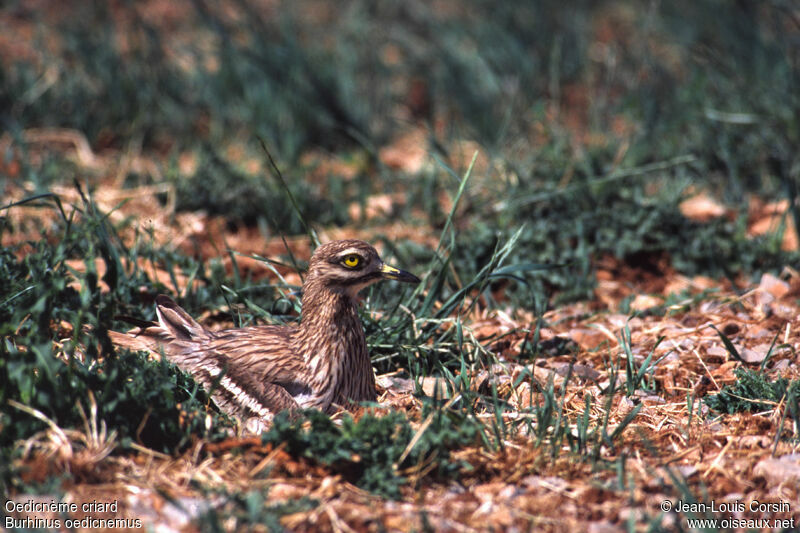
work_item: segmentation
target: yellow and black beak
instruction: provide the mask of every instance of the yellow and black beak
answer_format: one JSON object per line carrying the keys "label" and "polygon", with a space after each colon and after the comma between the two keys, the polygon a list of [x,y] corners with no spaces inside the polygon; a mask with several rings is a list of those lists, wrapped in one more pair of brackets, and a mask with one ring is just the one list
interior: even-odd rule
{"label": "yellow and black beak", "polygon": [[381,267],[380,271],[383,278],[410,283],[418,283],[422,280],[410,273],[393,267],[384,263]]}

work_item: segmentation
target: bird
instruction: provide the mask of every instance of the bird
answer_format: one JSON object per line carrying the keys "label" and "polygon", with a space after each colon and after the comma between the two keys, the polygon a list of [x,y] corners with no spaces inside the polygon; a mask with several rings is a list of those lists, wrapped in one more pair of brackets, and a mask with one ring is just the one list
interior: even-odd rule
{"label": "bird", "polygon": [[211,393],[211,397],[221,411],[238,419],[254,432],[266,428],[277,413],[288,410],[295,413],[300,409],[314,408],[332,414],[341,407],[350,408],[364,401],[375,401],[377,397],[374,377],[363,328],[357,310],[357,295],[360,290],[381,280],[394,280],[415,284],[421,281],[417,276],[386,264],[372,245],[360,240],[349,239],[332,241],[319,246],[310,258],[308,272],[302,287],[300,323],[296,325],[261,325],[212,331],[196,321],[169,296],[159,294],[155,299],[157,322],[138,322],[139,328],[125,333],[111,332],[112,341],[120,347],[160,353],[187,373]]}

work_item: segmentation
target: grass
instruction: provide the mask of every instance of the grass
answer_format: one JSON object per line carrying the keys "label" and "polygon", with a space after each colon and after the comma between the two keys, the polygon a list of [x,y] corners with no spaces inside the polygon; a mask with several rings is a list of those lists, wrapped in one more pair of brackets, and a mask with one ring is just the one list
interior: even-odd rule
{"label": "grass", "polygon": [[668,353],[658,360],[653,362],[653,357],[656,350],[664,339],[664,336],[658,338],[649,353],[644,359],[640,365],[637,365],[631,345],[631,332],[627,323],[621,332],[620,343],[624,349],[625,355],[625,368],[626,378],[625,383],[626,393],[628,397],[633,396],[637,391],[648,392],[655,392],[653,375],[658,362],[669,355]]}
{"label": "grass", "polygon": [[[614,344],[593,352],[540,339],[549,311],[596,297],[598,262],[605,258],[666,278],[661,263],[684,275],[726,278],[737,283],[798,263],[798,252],[782,249],[783,236],[797,225],[800,65],[791,45],[800,30],[788,4],[740,2],[721,11],[714,0],[647,6],[630,3],[469,3],[466,9],[350,2],[336,13],[284,2],[272,13],[243,0],[230,9],[203,1],[177,5],[162,20],[134,5],[82,4],[66,19],[14,3],[0,10],[6,20],[36,28],[21,54],[0,55],[0,124],[0,187],[12,197],[0,211],[0,471],[5,493],[50,490],[17,468],[24,451],[17,444],[48,431],[92,427],[86,417],[104,423],[116,457],[134,454],[142,447],[177,457],[198,442],[223,439],[229,426],[193,381],[170,365],[112,349],[107,332],[125,328],[116,315],[151,319],[153,296],[174,291],[190,313],[214,312],[213,320],[239,325],[296,320],[298,309],[287,275],[304,267],[301,257],[287,256],[271,267],[279,282],[256,279],[224,239],[248,230],[262,240],[322,231],[369,231],[391,261],[425,277],[418,289],[366,290],[362,316],[375,368],[415,382],[415,409],[333,420],[310,412],[300,421],[278,420],[263,442],[287,448],[295,459],[319,465],[365,491],[400,500],[426,484],[470,482],[487,475],[473,448],[488,457],[513,457],[522,441],[548,469],[565,464],[614,474],[613,494],[634,493],[628,465],[641,449],[632,444],[650,416],[644,398],[670,397],[665,373],[674,371],[657,335],[641,340],[625,324]],[[131,190],[166,183],[156,209],[177,217],[204,212],[228,225],[215,259],[171,243],[136,224],[147,212],[99,199],[110,187]],[[765,363],[759,371],[737,370],[735,383],[701,401],[721,414],[781,407],[794,429],[776,433],[776,441],[799,432],[796,383],[766,372]],[[282,518],[319,507],[311,498],[292,506],[270,505],[268,489],[223,492],[224,503],[203,522],[211,530],[227,522],[278,528]],[[381,151],[407,130],[423,131],[425,160],[416,172],[389,165]],[[102,164],[91,168],[54,144],[35,140],[37,129],[68,128],[83,135]],[[679,204],[699,190],[724,200],[730,215],[699,223],[682,215]],[[636,319],[686,315],[716,295],[712,289],[670,297]],[[755,238],[751,232],[752,196],[790,205],[771,233]],[[471,326],[492,313],[534,313],[520,329],[481,336]],[[351,205],[367,206],[383,193],[401,198],[383,215],[353,219]],[[689,414],[683,438],[692,439],[706,421],[695,394],[683,392]],[[596,383],[589,383],[573,370],[587,359],[604,363]],[[689,499],[689,481],[674,478],[671,484]],[[566,362],[566,375],[536,372]],[[435,393],[423,393],[428,378],[439,378]],[[502,368],[525,367],[505,382]],[[410,238],[398,238],[397,227],[410,228]],[[506,468],[520,477],[527,465]],[[275,154],[267,162],[261,142]]]}
{"label": "grass", "polygon": [[[269,179],[268,174],[257,176],[240,171],[211,145],[206,145],[198,154],[198,170],[187,179],[176,172],[174,178],[176,193],[176,210],[181,211],[205,210],[212,215],[222,215],[229,218],[231,224],[241,224],[249,226],[261,225],[278,234],[288,235],[302,233],[304,228],[287,199],[282,183]],[[303,220],[318,225],[341,224],[345,219],[344,209],[318,193],[308,184],[301,181],[294,181],[293,197],[302,199],[302,205],[298,206]],[[337,187],[334,182],[328,186]]]}
{"label": "grass", "polygon": [[705,400],[706,404],[716,411],[726,413],[733,413],[745,411],[757,411],[770,410],[780,403],[786,403],[797,425],[798,417],[796,406],[800,392],[800,382],[796,380],[791,381],[781,377],[775,380],[761,371],[744,368],[739,368],[734,371],[737,379],[733,385],[726,385],[718,394],[711,396]]}
{"label": "grass", "polygon": [[243,493],[229,494],[225,493],[216,495],[225,499],[221,505],[202,514],[199,521],[199,530],[213,532],[222,531],[229,527],[237,529],[252,528],[265,528],[269,531],[274,532],[286,531],[279,520],[283,517],[301,511],[314,508],[319,503],[307,498],[285,503],[270,503],[269,496],[269,489],[263,491],[253,490]]}
{"label": "grass", "polygon": [[[481,425],[470,420],[456,410],[431,409],[430,422],[415,434],[405,414],[394,412],[382,416],[364,415],[356,422],[347,415],[339,425],[318,411],[307,412],[302,419],[291,421],[282,415],[269,430],[262,434],[262,442],[285,447],[293,455],[323,464],[359,487],[385,497],[397,499],[401,496],[400,487],[411,479],[419,479],[427,475],[444,479],[454,477],[464,465],[450,457],[451,450],[474,444]],[[423,416],[429,415],[423,410]]]}
{"label": "grass", "polygon": [[[62,220],[62,231],[55,246],[44,239],[32,243],[25,254],[19,255],[11,248],[4,248],[0,257],[0,269],[3,273],[2,300],[2,361],[0,365],[0,400],[4,405],[12,399],[43,414],[38,419],[18,409],[3,410],[0,423],[4,428],[1,447],[6,461],[10,460],[14,442],[28,437],[45,428],[44,418],[61,427],[70,427],[80,422],[80,414],[87,397],[93,394],[99,405],[99,417],[118,433],[123,448],[133,441],[165,452],[187,446],[191,434],[212,435],[205,430],[205,394],[186,376],[167,363],[151,363],[138,354],[113,351],[107,330],[120,326],[112,318],[138,298],[140,283],[152,284],[141,271],[125,269],[127,251],[119,246],[118,237],[88,197],[84,197],[85,203]],[[98,275],[96,257],[106,266],[102,278]],[[6,477],[3,484],[12,482],[13,478]],[[187,423],[178,423],[185,416]]]}

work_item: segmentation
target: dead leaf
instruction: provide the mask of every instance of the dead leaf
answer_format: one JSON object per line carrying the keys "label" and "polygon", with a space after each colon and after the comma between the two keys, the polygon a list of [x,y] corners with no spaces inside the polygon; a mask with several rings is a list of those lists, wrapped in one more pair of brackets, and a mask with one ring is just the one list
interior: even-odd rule
{"label": "dead leaf", "polygon": [[800,481],[800,453],[794,453],[777,458],[768,458],[761,461],[756,465],[753,471],[754,475],[764,477],[770,487],[786,484],[793,484],[796,486]]}
{"label": "dead leaf", "polygon": [[422,129],[416,129],[404,135],[397,139],[390,145],[384,147],[379,150],[379,159],[388,167],[397,170],[401,170],[410,174],[416,174],[421,170],[427,157],[427,137],[426,132]]}
{"label": "dead leaf", "polygon": [[788,283],[769,273],[764,273],[761,278],[758,288],[772,295],[775,299],[779,299],[790,291],[790,287]]}
{"label": "dead leaf", "polygon": [[592,350],[598,347],[604,342],[608,342],[609,340],[606,335],[599,331],[594,329],[574,329],[569,332],[569,337],[583,349],[586,350]]}
{"label": "dead leaf", "polygon": [[681,202],[679,208],[682,214],[688,219],[699,222],[707,222],[715,218],[718,218],[726,214],[726,208],[706,193],[701,193]]}
{"label": "dead leaf", "polygon": [[[572,367],[572,376],[577,378],[596,381],[601,375],[597,370],[590,366],[581,364],[574,364]],[[554,368],[559,375],[566,377],[569,372],[569,363],[562,363],[558,367]]]}
{"label": "dead leaf", "polygon": [[710,347],[705,351],[708,357],[720,358],[724,360],[729,356],[728,351],[721,346],[715,345]]}
{"label": "dead leaf", "polygon": [[590,533],[622,533],[626,530],[621,526],[616,525],[608,521],[601,521],[597,522],[593,522],[589,524],[588,531]]}
{"label": "dead leaf", "polygon": [[650,295],[638,294],[630,304],[630,309],[633,311],[643,311],[659,306],[663,304],[663,299],[655,296]]}
{"label": "dead leaf", "polygon": [[765,358],[768,350],[768,346],[762,350],[760,348],[765,345],[760,345],[759,349],[755,349],[747,348],[739,349],[739,354],[744,361],[748,363],[761,363]]}
{"label": "dead leaf", "polygon": [[383,216],[389,216],[395,211],[395,206],[402,205],[406,202],[404,194],[381,194],[379,195],[373,195],[367,198],[363,205],[359,202],[352,202],[348,207],[348,213],[352,221],[360,221],[361,219],[370,220]]}
{"label": "dead leaf", "polygon": [[450,394],[448,391],[447,382],[444,378],[430,377],[424,377],[422,380],[422,388],[425,395],[432,397],[437,393],[440,397],[449,398]]}
{"label": "dead leaf", "polygon": [[786,251],[791,251],[798,250],[798,237],[794,226],[786,215],[789,206],[787,200],[783,200],[765,205],[755,213],[750,214],[752,222],[749,226],[748,231],[748,237],[757,237],[774,233],[780,229],[783,231],[782,249]]}

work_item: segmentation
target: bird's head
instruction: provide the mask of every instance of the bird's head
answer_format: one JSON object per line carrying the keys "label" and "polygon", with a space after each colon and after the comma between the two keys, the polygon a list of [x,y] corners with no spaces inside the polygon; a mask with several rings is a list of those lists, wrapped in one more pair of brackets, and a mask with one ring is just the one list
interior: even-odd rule
{"label": "bird's head", "polygon": [[385,264],[375,249],[366,242],[358,240],[340,240],[326,243],[318,247],[310,260],[308,277],[325,285],[328,289],[354,297],[360,290],[380,280],[387,279],[418,284],[421,280],[412,274]]}

